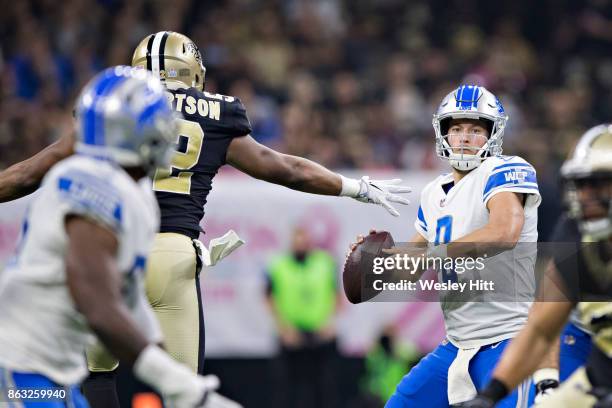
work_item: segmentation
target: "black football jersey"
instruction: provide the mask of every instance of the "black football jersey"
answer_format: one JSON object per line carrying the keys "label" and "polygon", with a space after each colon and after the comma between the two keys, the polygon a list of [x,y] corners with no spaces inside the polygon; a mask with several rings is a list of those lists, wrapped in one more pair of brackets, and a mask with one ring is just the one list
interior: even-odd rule
{"label": "black football jersey", "polygon": [[602,243],[583,243],[577,222],[573,219],[564,216],[558,222],[550,240],[556,244],[553,253],[553,259],[556,267],[565,285],[565,293],[569,300],[576,302],[583,301],[600,301],[604,299],[608,300],[612,298],[612,287],[602,287],[598,275],[598,271],[592,265],[593,259],[602,257],[606,257]]}
{"label": "black football jersey", "polygon": [[200,232],[199,223],[203,216],[207,197],[212,188],[212,181],[221,166],[225,164],[227,149],[232,139],[250,134],[252,129],[244,106],[238,98],[198,91],[196,88],[168,90],[170,99],[175,110],[181,113],[184,118],[179,120],[176,143],[176,152],[169,168],[156,170],[153,185],[161,211],[161,219],[160,232],[173,232],[183,234],[196,239]]}
{"label": "black football jersey", "polygon": [[[564,217],[559,222],[555,229],[552,240],[561,244],[554,249],[554,261],[565,286],[565,293],[572,302],[579,302],[576,306],[582,322],[593,334],[592,340],[595,346],[590,353],[586,365],[590,380],[593,386],[612,387],[612,378],[609,374],[612,370],[612,336],[609,331],[612,324],[612,285],[605,286],[601,283],[608,281],[610,271],[609,266],[610,258],[606,243],[601,242],[591,243],[581,243],[582,238],[577,224],[574,220]],[[575,242],[575,248],[571,247],[571,242]]]}

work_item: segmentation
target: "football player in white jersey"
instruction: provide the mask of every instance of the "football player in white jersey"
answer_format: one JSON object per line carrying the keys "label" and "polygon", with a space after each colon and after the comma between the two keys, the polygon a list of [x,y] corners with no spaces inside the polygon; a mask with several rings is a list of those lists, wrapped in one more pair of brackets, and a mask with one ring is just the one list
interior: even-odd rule
{"label": "football player in white jersey", "polygon": [[161,393],[168,405],[173,407],[238,406],[213,392],[219,381],[215,376],[203,377],[193,374],[189,368],[178,363],[157,345],[162,341],[161,331],[144,294],[143,279],[147,254],[159,225],[159,210],[147,176],[152,170],[169,162],[176,123],[176,118],[159,80],[146,71],[119,66],[107,69],[92,80],[81,93],[76,110],[78,125],[75,155],[55,165],[43,180],[41,191],[29,209],[17,255],[0,275],[0,406],[21,407],[36,403],[36,407],[88,407],[77,386],[88,374],[84,349],[96,335],[115,356],[132,366],[135,376]]}
{"label": "football player in white jersey", "polygon": [[[535,243],[537,239],[537,210],[540,200],[535,169],[522,158],[515,156],[502,156],[502,139],[508,117],[498,99],[484,87],[463,85],[445,96],[433,118],[438,156],[450,164],[452,172],[439,176],[423,189],[415,227],[417,232],[409,242],[430,245],[429,256],[458,258],[469,248],[461,243],[477,243],[481,247],[508,250],[521,242]],[[460,303],[441,301],[448,338],[428,355],[404,377],[386,406],[391,408],[404,407],[447,407],[470,399],[488,382],[492,369],[509,340],[516,335],[526,322],[531,300],[504,302],[496,299],[494,293],[487,299]],[[530,251],[522,257],[511,262],[497,262],[488,273],[497,275],[504,285],[520,285],[514,288],[524,293],[534,293],[534,279],[535,251]],[[502,407],[527,406],[529,387],[525,385],[501,402]],[[457,273],[452,271],[439,272],[438,281],[458,281]],[[487,268],[480,275],[486,276]]]}

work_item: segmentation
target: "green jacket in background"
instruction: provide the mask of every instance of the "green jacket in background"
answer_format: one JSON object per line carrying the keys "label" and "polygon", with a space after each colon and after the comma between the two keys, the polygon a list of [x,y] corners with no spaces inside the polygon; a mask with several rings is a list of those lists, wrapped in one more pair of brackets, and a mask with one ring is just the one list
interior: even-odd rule
{"label": "green jacket in background", "polygon": [[282,255],[272,260],[268,269],[272,288],[272,299],[282,320],[303,331],[316,331],[324,327],[333,316],[335,312],[336,292],[336,265],[333,258],[327,252],[316,250],[309,253],[303,262],[297,261],[292,254]]}

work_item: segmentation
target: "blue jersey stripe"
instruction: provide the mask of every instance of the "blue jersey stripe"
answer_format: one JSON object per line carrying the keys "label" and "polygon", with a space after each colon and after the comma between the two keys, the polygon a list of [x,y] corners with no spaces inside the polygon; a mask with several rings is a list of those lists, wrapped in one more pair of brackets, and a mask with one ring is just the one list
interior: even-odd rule
{"label": "blue jersey stripe", "polygon": [[94,216],[98,217],[111,226],[117,228],[121,227],[123,216],[123,208],[120,198],[112,185],[106,184],[92,176],[82,174],[74,173],[72,177],[66,176],[58,178],[58,187],[62,195],[63,201],[70,206],[72,210],[78,213],[83,211]]}
{"label": "blue jersey stripe", "polygon": [[533,169],[533,168],[530,164],[526,163],[509,163],[507,164],[503,164],[494,168],[492,171],[494,172],[495,171],[502,168],[513,167],[525,167]]}
{"label": "blue jersey stripe", "polygon": [[419,206],[418,213],[418,217],[419,221],[421,221],[427,228],[427,223],[425,219],[423,211],[421,206]]}
{"label": "blue jersey stripe", "polygon": [[536,184],[537,189],[537,180],[535,170],[523,168],[518,169],[514,168],[510,168],[492,175],[489,177],[483,193],[484,196],[493,189],[501,186],[507,186],[518,187],[523,185],[527,185],[531,183]]}

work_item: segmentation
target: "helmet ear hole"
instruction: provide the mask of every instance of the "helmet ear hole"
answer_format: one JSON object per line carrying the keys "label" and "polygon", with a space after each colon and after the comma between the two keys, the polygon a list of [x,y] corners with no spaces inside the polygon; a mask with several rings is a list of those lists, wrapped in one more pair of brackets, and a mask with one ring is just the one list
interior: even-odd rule
{"label": "helmet ear hole", "polygon": [[450,118],[447,118],[440,121],[440,131],[443,136],[447,135],[449,130]]}
{"label": "helmet ear hole", "polygon": [[486,119],[484,121],[486,125],[486,129],[488,133],[489,137],[490,138],[493,133],[493,128],[494,124],[493,121]]}

